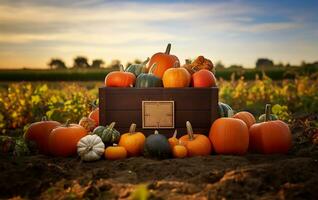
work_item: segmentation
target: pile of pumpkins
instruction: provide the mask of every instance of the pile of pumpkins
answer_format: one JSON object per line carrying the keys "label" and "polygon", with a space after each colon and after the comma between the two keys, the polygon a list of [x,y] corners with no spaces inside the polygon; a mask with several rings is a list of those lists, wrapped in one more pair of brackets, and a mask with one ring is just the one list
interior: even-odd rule
{"label": "pile of pumpkins", "polygon": [[65,157],[77,154],[85,161],[92,161],[97,160],[104,156],[107,160],[114,160],[143,155],[147,157],[163,159],[172,157],[176,158],[180,158],[196,156],[207,156],[214,152],[220,154],[243,155],[249,151],[251,152],[267,154],[274,154],[278,153],[283,154],[288,152],[292,144],[292,138],[290,130],[287,124],[280,120],[276,119],[275,115],[270,114],[271,107],[270,104],[266,104],[265,113],[259,118],[261,122],[257,124],[254,116],[251,113],[244,111],[239,112],[232,116],[232,110],[227,104],[220,104],[218,111],[226,113],[230,116],[218,118],[211,126],[210,131],[208,136],[201,133],[194,133],[190,121],[186,122],[187,133],[178,139],[176,130],[171,138],[167,138],[156,130],[153,134],[147,137],[141,132],[136,132],[136,124],[132,123],[128,132],[121,134],[115,128],[115,121],[106,126],[98,126],[98,115],[94,109],[89,117],[83,117],[78,124],[71,124],[67,123],[63,125],[55,121],[42,121],[31,124],[25,135],[25,139],[35,142],[40,152],[47,155],[61,156]]}
{"label": "pile of pumpkins", "polygon": [[153,55],[150,59],[148,57],[142,64],[135,64],[128,66],[125,71],[122,65],[120,67],[120,71],[109,72],[105,78],[105,87],[133,87],[140,88],[159,87],[172,88],[195,87],[216,87],[216,79],[214,75],[214,68],[213,64],[210,60],[200,56],[191,63],[187,63],[181,67],[178,57],[170,54],[171,44],[168,44],[165,52],[160,52]]}

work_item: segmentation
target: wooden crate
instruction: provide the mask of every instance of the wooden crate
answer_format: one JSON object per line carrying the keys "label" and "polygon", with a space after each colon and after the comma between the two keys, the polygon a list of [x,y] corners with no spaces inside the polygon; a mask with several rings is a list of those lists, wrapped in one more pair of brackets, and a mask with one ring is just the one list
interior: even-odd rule
{"label": "wooden crate", "polygon": [[[116,127],[121,133],[128,132],[131,123],[137,123],[137,130],[142,132],[147,135],[152,134],[155,129],[142,129],[142,101],[174,101],[174,128],[178,129],[178,136],[186,134],[185,124],[187,120],[191,122],[195,133],[198,132],[208,135],[210,127],[213,121],[218,118],[218,87],[208,88],[120,88],[100,87],[99,93],[100,125],[107,125],[114,121],[116,122]],[[170,128],[166,129],[159,129],[160,133],[164,134],[169,138],[175,130]]]}

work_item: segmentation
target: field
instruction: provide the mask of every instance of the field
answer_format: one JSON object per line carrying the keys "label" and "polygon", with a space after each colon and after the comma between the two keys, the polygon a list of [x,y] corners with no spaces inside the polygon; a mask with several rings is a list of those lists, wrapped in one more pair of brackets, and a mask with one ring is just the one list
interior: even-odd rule
{"label": "field", "polygon": [[[307,77],[301,77],[276,81],[263,74],[262,79],[246,80],[244,78],[218,81],[220,100],[230,105],[235,111],[248,110],[257,117],[264,112],[264,105],[270,102],[273,106],[272,112],[289,124],[293,134],[293,149],[286,155],[270,155],[248,154],[244,156],[231,156],[215,155],[182,159],[157,160],[143,157],[131,158],[120,161],[111,161],[103,160],[91,163],[81,162],[77,157],[67,158],[57,158],[32,154],[28,155],[14,156],[1,155],[0,162],[0,198],[61,199],[126,199],[134,195],[140,199],[147,194],[152,199],[318,199],[318,177],[316,171],[318,167],[318,151],[317,142],[313,137],[317,130],[318,94],[318,80]],[[98,87],[103,86],[103,81],[96,82],[1,82],[0,87],[0,124],[1,134],[20,138],[30,123],[40,120],[44,116],[64,123],[68,119],[77,123],[82,116],[87,116],[92,109],[91,102],[98,103]]]}

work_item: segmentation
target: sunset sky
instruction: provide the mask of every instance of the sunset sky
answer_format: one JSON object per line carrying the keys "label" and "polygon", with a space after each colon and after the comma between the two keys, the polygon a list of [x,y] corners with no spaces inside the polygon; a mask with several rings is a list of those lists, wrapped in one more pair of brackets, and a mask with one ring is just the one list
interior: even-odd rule
{"label": "sunset sky", "polygon": [[230,1],[143,1],[71,0],[0,0],[0,68],[19,68],[23,67],[44,68],[52,57],[64,60],[68,66],[72,65],[73,58],[78,55],[86,56],[90,60],[100,58],[109,63],[113,59],[119,59],[125,63],[136,58],[143,59],[159,51],[164,51],[167,42],[172,42],[172,53],[178,56],[182,63],[185,58],[193,58],[199,55],[203,55],[214,61],[221,60],[225,65],[240,64],[249,67],[253,67],[257,58],[266,57],[278,62],[298,64],[303,60],[310,62],[318,60],[318,1],[303,1],[293,0],[242,1],[236,0]]}

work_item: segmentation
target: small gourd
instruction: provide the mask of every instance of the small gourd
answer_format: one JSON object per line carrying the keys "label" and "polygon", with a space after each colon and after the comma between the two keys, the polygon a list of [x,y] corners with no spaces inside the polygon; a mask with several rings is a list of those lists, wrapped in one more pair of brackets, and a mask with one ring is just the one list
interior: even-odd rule
{"label": "small gourd", "polygon": [[77,150],[78,154],[84,162],[85,161],[92,161],[99,160],[103,154],[105,149],[105,146],[100,137],[96,135],[88,135],[84,137],[80,139],[80,140],[77,144]]}
{"label": "small gourd", "polygon": [[127,151],[124,147],[120,146],[116,145],[118,144],[113,144],[113,146],[110,146],[105,149],[105,153],[104,154],[106,159],[111,160],[116,160],[123,159],[127,157]]}
{"label": "small gourd", "polygon": [[232,108],[227,104],[220,102],[218,104],[218,111],[219,117],[229,117],[233,116],[234,112]]}
{"label": "small gourd", "polygon": [[137,77],[142,73],[147,73],[148,69],[147,69],[146,65],[149,61],[149,59],[150,61],[149,56],[145,61],[139,64],[133,64],[127,67],[125,71],[127,72],[131,72],[132,73]]}
{"label": "small gourd", "polygon": [[144,149],[144,155],[148,157],[150,157],[162,159],[171,157],[171,148],[167,138],[166,137],[162,135],[156,130],[154,133],[155,134],[149,135],[146,139]]}
{"label": "small gourd", "polygon": [[93,131],[97,124],[96,123],[93,119],[86,117],[82,117],[80,121],[79,120],[79,125],[80,125],[85,128],[88,132]]}
{"label": "small gourd", "polygon": [[177,129],[175,129],[173,136],[168,139],[168,141],[172,149],[175,145],[179,144],[179,140],[177,138]]}
{"label": "small gourd", "polygon": [[186,147],[180,142],[179,143],[172,147],[172,152],[174,157],[177,158],[183,158],[187,157],[188,152]]}
{"label": "small gourd", "polygon": [[136,87],[139,88],[157,87],[163,87],[162,80],[153,74],[154,70],[156,69],[157,65],[155,62],[151,68],[150,67],[149,73],[142,73],[137,77],[136,82]]}
{"label": "small gourd", "polygon": [[116,143],[118,142],[120,138],[120,134],[114,127],[116,123],[114,122],[111,123],[111,124],[104,127],[105,126],[99,126],[94,129],[93,134],[95,134],[101,137],[101,138],[104,143],[109,145],[110,144]]}

